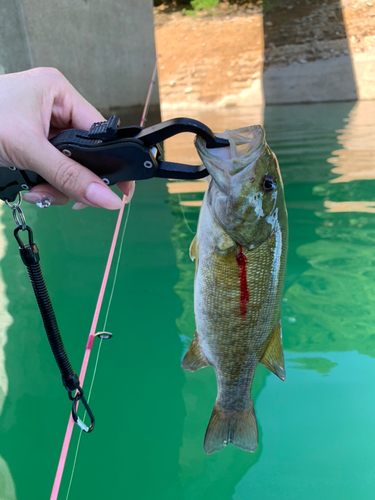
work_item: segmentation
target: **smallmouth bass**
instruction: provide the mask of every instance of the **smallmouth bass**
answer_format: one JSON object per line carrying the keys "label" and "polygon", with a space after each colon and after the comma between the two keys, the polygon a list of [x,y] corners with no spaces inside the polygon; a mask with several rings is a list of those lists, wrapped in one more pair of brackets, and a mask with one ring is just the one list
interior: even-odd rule
{"label": "smallmouth bass", "polygon": [[286,267],[288,228],[283,186],[277,159],[266,143],[264,130],[259,125],[216,134],[229,140],[230,147],[215,149],[207,149],[204,139],[197,137],[195,143],[199,155],[211,176],[211,182],[205,194],[199,218],[197,233],[190,247],[190,256],[196,263],[194,294],[194,307],[196,323],[196,332],[182,363],[183,370],[195,371],[206,366],[213,366],[216,373],[218,392],[204,440],[204,450],[209,454],[219,450],[229,443],[246,451],[255,452],[258,442],[258,431],[253,402],[250,392],[256,368],[259,362],[284,381],[285,373],[280,314]]}

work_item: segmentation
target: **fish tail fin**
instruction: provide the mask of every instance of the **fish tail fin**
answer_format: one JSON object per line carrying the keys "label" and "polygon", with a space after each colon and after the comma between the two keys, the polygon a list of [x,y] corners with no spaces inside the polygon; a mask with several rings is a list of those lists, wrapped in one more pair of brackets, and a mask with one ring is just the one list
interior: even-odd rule
{"label": "fish tail fin", "polygon": [[196,331],[193,339],[186,353],[182,362],[181,366],[183,370],[187,370],[192,372],[210,365],[205,355],[202,352],[199,343],[199,339],[198,332]]}
{"label": "fish tail fin", "polygon": [[222,407],[220,403],[216,402],[206,431],[204,442],[205,453],[210,454],[219,450],[231,443],[235,446],[246,451],[255,452],[258,442],[258,432],[253,401],[250,401],[250,407],[245,410],[229,410]]}

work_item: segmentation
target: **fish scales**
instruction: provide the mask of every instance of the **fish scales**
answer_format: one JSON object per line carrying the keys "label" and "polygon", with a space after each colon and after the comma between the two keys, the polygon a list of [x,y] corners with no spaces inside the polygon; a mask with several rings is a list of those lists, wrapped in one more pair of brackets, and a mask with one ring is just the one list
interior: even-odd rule
{"label": "fish scales", "polygon": [[[287,235],[287,219],[281,178],[276,159],[264,140],[264,133],[262,127],[251,127],[237,131],[228,131],[222,135],[231,141],[231,151],[219,151],[224,158],[217,158],[197,139],[197,148],[213,179],[205,195],[200,215],[197,234],[191,246],[191,257],[196,259],[194,307],[197,329],[191,345],[182,363],[182,368],[193,371],[210,365],[214,367],[217,380],[218,393],[205,438],[205,452],[210,453],[217,451],[230,442],[246,451],[256,451],[258,434],[253,402],[250,396],[251,387],[257,365],[262,363],[281,378],[285,377],[281,338],[280,314],[286,263]],[[245,143],[245,153],[239,148]]]}

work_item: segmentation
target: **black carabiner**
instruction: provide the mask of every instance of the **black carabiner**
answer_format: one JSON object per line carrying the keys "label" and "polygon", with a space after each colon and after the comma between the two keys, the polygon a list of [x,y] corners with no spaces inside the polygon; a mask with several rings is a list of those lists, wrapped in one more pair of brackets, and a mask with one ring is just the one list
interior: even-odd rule
{"label": "black carabiner", "polygon": [[[95,419],[93,414],[84,396],[82,388],[78,387],[76,395],[73,399],[69,396],[73,400],[72,407],[72,417],[75,423],[80,427],[83,432],[90,433],[94,429],[95,423]],[[77,412],[77,406],[80,399],[86,411],[89,416],[91,422],[89,427],[78,417]]]}
{"label": "black carabiner", "polygon": [[[141,140],[144,145],[150,147],[178,134],[188,132],[195,134],[201,137],[205,140],[207,148],[220,148],[229,146],[229,141],[224,138],[218,137],[213,133],[211,129],[201,122],[197,120],[189,118],[174,118],[169,120],[149,127],[141,130],[138,134],[134,136],[134,139]],[[121,135],[121,128],[116,131]]]}
{"label": "black carabiner", "polygon": [[24,230],[22,227],[22,225],[19,225],[14,231],[14,236],[18,243],[20,248],[23,249],[25,248],[25,244],[22,241],[18,233],[20,232],[18,231],[22,231],[26,230],[28,233],[28,240],[29,238],[28,246],[32,247],[34,244],[33,237],[33,233],[30,227],[28,226],[26,226]]}

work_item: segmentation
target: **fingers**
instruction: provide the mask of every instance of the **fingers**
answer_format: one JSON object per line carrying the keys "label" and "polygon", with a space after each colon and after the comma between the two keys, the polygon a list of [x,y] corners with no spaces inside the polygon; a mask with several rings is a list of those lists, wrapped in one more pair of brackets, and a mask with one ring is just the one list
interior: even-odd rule
{"label": "fingers", "polygon": [[70,198],[49,184],[42,184],[34,187],[28,192],[23,194],[23,200],[29,203],[35,204],[39,201],[49,199],[52,205],[63,205],[67,204],[70,200]]}
{"label": "fingers", "polygon": [[94,122],[106,121],[100,112],[78,93],[70,83],[66,81],[66,88],[59,89],[58,93],[54,98],[51,116],[51,123],[50,136],[62,129],[71,128],[76,128],[84,130],[89,130]]}
{"label": "fingers", "polygon": [[[61,192],[57,189],[49,184],[41,184],[32,188],[30,191],[23,194],[23,200],[29,203],[34,204],[41,201],[48,200],[50,201],[51,205],[64,205],[71,201],[69,197]],[[133,196],[135,188],[135,181],[125,181],[117,184],[117,186],[126,198],[126,203],[130,202]],[[77,201],[71,208],[75,210],[80,210],[86,208],[88,205]]]}
{"label": "fingers", "polygon": [[[125,203],[128,204],[131,200],[134,193],[135,187],[135,181],[123,181],[125,182],[121,182],[117,183],[117,186],[124,195],[126,199]],[[73,210],[81,210],[87,207],[87,205],[80,203],[76,202],[72,207]]]}
{"label": "fingers", "polygon": [[[117,186],[124,195],[126,199],[125,203],[128,204],[131,200],[133,196],[135,188],[135,181],[123,181],[125,182],[121,182],[117,183]],[[82,203],[75,203],[72,207],[72,209],[76,210],[80,210],[85,208],[88,206]]]}
{"label": "fingers", "polygon": [[[30,191],[23,194],[23,200],[29,203],[35,204],[46,199],[50,200],[51,205],[65,205],[70,201],[70,197],[66,195],[50,184],[41,184],[32,188]],[[133,196],[135,188],[135,181],[127,181],[116,184],[120,190],[126,197],[126,203],[130,202]],[[76,202],[71,208],[75,210],[80,210],[87,207],[88,205],[81,202]]]}
{"label": "fingers", "polygon": [[[90,206],[106,208],[112,210],[120,209],[122,204],[120,199],[101,179],[88,169],[68,158],[53,146],[43,137],[39,137],[39,141],[28,142],[25,149],[27,155],[23,167],[35,171],[40,175],[52,186],[57,189],[47,192],[55,197],[55,204],[63,204],[67,202],[67,198],[72,198],[77,202]],[[25,199],[30,198],[30,201],[36,201],[34,193],[44,193],[45,185],[34,188]],[[59,195],[56,190],[61,193]]]}
{"label": "fingers", "polygon": [[89,130],[93,122],[104,121],[105,119],[98,110],[87,101],[59,71],[53,68],[36,68],[27,72],[36,79],[36,83],[41,89],[43,93],[43,106],[42,121],[48,117],[49,122],[46,128],[50,133],[50,137],[52,137],[62,130],[68,128],[76,128],[85,130]]}
{"label": "fingers", "polygon": [[[45,179],[48,184],[36,186],[24,196],[25,201],[32,203],[48,198],[54,204],[66,204],[71,197],[77,202],[73,208],[79,209],[85,206],[101,207],[114,210],[120,208],[122,203],[119,197],[96,175],[86,168],[65,156],[52,145],[47,138],[66,128],[75,128],[88,130],[94,122],[103,121],[103,116],[76,91],[72,85],[54,68],[39,68],[17,74],[1,76],[0,85],[0,100],[2,112],[0,123],[0,166],[14,166],[36,172]],[[121,182],[118,187],[130,199],[134,191],[134,182]]]}
{"label": "fingers", "polygon": [[86,206],[88,205],[86,205],[82,203],[77,203],[79,202],[75,203],[72,207],[73,210],[81,210],[88,207]]}
{"label": "fingers", "polygon": [[135,189],[135,181],[124,181],[116,184],[117,186],[120,190],[127,198],[126,203],[130,202],[133,196]]}
{"label": "fingers", "polygon": [[[32,188],[30,191],[23,194],[23,200],[32,204],[48,199],[52,205],[66,205],[70,200],[69,196],[66,195],[51,185],[49,184],[41,184]],[[126,203],[130,202],[133,196],[135,188],[135,181],[126,181],[117,183],[117,186],[126,198]],[[77,202],[71,207],[75,210],[80,210],[87,207],[88,205],[81,202]]]}

